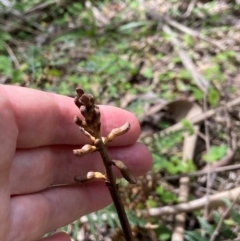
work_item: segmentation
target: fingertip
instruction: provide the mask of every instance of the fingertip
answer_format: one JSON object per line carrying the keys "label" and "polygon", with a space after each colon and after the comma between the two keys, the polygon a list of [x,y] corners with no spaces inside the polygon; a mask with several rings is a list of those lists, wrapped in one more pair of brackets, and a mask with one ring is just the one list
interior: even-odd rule
{"label": "fingertip", "polygon": [[152,156],[148,148],[143,144],[138,142],[137,144],[136,142],[134,149],[135,153],[135,157],[132,162],[131,164],[133,171],[134,169],[136,173],[135,175],[139,176],[144,175],[151,169],[152,165]]}

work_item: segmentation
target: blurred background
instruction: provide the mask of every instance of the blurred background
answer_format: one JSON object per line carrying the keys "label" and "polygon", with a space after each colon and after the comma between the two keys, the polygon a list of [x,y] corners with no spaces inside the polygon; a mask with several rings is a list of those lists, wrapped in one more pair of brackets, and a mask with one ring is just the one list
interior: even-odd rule
{"label": "blurred background", "polygon": [[[22,86],[72,96],[76,87],[81,86],[85,91],[94,95],[98,103],[118,106],[134,113],[142,126],[141,141],[148,145],[152,153],[154,161],[152,170],[145,176],[139,178],[137,185],[129,185],[123,182],[121,190],[133,230],[135,240],[148,240],[173,241],[240,240],[239,229],[240,220],[238,200],[226,195],[218,199],[215,195],[230,190],[235,194],[240,181],[238,168],[239,152],[238,135],[239,131],[240,55],[240,0],[167,0],[84,1],[68,0],[0,0],[0,83]],[[78,241],[89,240],[124,240],[113,207],[109,206],[105,209],[82,218],[62,229],[72,235],[73,239]],[[164,206],[179,205],[183,202],[187,202],[189,208],[176,211],[162,211]],[[199,203],[207,195],[208,200],[193,209],[190,208],[192,199]],[[146,210],[154,209],[159,211],[146,214]],[[215,228],[219,231],[217,236],[213,235]],[[212,174],[212,169],[220,172]],[[220,202],[211,202],[212,198]],[[174,176],[170,181],[169,176]],[[186,174],[183,178],[180,174]]]}

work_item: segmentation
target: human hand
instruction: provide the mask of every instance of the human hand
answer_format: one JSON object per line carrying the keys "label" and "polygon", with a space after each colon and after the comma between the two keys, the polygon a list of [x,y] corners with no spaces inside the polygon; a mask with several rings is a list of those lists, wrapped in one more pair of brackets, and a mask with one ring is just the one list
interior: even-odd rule
{"label": "human hand", "polygon": [[[110,203],[111,199],[104,182],[97,181],[76,185],[73,180],[76,175],[83,175],[90,171],[105,171],[98,153],[89,154],[81,158],[75,157],[71,151],[88,142],[86,137],[80,132],[73,119],[76,114],[80,116],[78,108],[74,104],[71,98],[50,93],[43,92],[25,88],[4,85],[0,85],[0,200],[0,240],[9,241],[36,241],[46,233],[71,222],[86,214],[102,208]],[[124,161],[134,175],[143,175],[151,166],[151,155],[145,146],[139,143],[135,143],[138,138],[140,131],[137,119],[129,112],[110,106],[100,106],[103,137],[112,129],[120,126],[129,120],[132,128],[125,134],[116,138],[110,145],[109,153],[112,158]],[[48,241],[70,241],[70,237],[63,232],[41,240]],[[67,186],[53,186],[60,184],[71,184]]]}

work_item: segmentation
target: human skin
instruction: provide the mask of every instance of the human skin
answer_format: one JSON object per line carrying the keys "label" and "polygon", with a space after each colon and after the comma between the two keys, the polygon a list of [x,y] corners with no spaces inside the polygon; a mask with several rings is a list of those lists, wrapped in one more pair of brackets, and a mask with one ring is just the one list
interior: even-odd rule
{"label": "human skin", "polygon": [[[111,203],[111,198],[104,182],[94,181],[82,184],[75,184],[73,180],[75,175],[83,175],[90,171],[105,171],[99,154],[95,153],[79,158],[73,155],[72,150],[80,147],[88,142],[87,138],[80,132],[73,119],[76,114],[81,116],[78,109],[75,105],[72,98],[26,88],[4,85],[0,85],[0,200],[0,240],[7,241],[71,241],[70,237],[64,233],[59,233],[47,238],[41,239],[44,234],[73,221],[84,215],[102,208]],[[123,161],[129,168],[132,174],[136,176],[144,174],[151,167],[151,156],[147,148],[142,144],[136,142],[140,133],[140,129],[138,121],[131,113],[115,107],[107,106],[100,106],[101,116],[101,128],[103,137],[114,128],[121,126],[126,122],[130,122],[131,128],[127,133],[116,138],[109,146],[109,153],[111,158]],[[116,170],[116,176],[120,177],[120,173]]]}

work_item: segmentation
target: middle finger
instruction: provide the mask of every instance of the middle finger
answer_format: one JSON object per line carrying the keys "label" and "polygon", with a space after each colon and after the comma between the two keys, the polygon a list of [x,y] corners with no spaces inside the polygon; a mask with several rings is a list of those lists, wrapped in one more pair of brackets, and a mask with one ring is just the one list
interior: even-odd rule
{"label": "middle finger", "polygon": [[[30,149],[18,150],[16,153],[12,166],[10,174],[11,194],[23,194],[40,191],[52,185],[67,184],[74,183],[74,176],[83,175],[90,171],[95,171],[104,172],[104,167],[100,156],[97,152],[84,156],[80,158],[73,155],[72,150],[75,148],[71,146],[51,146],[49,147],[42,147]],[[151,162],[151,157],[147,148],[143,145],[139,143],[134,144],[134,145],[126,147],[113,147],[109,149],[109,154],[112,159],[122,160],[129,168],[133,175],[137,176],[145,173],[150,168]],[[119,171],[115,173],[120,177]]]}

